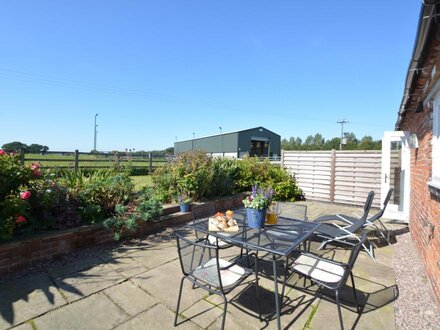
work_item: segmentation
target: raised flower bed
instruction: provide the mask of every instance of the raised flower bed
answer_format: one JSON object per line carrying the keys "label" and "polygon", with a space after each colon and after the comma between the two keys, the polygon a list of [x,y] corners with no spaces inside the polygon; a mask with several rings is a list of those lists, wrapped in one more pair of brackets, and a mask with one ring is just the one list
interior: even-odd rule
{"label": "raised flower bed", "polygon": [[[114,234],[108,230],[101,224],[98,224],[57,231],[53,231],[39,234],[30,238],[22,239],[17,239],[0,245],[0,273],[12,271],[25,266],[61,255],[71,253],[84,248],[113,241]],[[167,227],[175,226],[192,220],[193,216],[196,218],[210,215],[219,210],[224,210],[242,206],[243,194],[239,194],[233,197],[226,198],[204,203],[196,203],[192,205],[191,212],[185,213],[179,213],[179,205],[164,205],[164,215],[158,218],[145,222],[141,223],[136,232],[132,234],[128,234],[124,235],[125,238],[136,237],[141,237]]]}

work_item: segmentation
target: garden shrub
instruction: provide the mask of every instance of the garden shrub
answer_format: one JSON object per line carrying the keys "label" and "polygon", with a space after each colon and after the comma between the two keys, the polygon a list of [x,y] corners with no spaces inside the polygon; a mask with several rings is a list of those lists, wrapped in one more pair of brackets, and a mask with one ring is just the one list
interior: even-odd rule
{"label": "garden shrub", "polygon": [[240,168],[237,160],[224,158],[218,158],[213,160],[212,165],[211,172],[212,170],[211,178],[212,178],[209,191],[207,197],[228,196],[234,195],[237,191],[237,181],[239,174]]}
{"label": "garden shrub", "polygon": [[291,201],[303,199],[302,191],[297,187],[295,179],[285,170],[267,160],[262,161],[256,157],[246,157],[242,159],[212,158],[201,151],[192,151],[179,154],[175,160],[156,170],[153,176],[156,196],[164,202],[172,202],[177,194],[183,198],[190,197],[196,201],[215,197],[230,196],[238,192],[250,191],[253,185],[257,185],[263,188],[274,188],[274,200]]}
{"label": "garden shrub", "polygon": [[156,197],[152,188],[145,188],[137,194],[136,199],[133,204],[125,205],[119,204],[115,206],[115,215],[105,220],[103,223],[106,228],[113,231],[115,240],[119,240],[122,236],[124,232],[133,232],[138,228],[140,221],[146,222],[162,214],[163,208],[161,201]]}
{"label": "garden shrub", "polygon": [[27,186],[32,179],[41,175],[38,164],[34,164],[25,167],[20,165],[18,155],[7,154],[2,150],[0,150],[0,240],[10,239],[15,232],[25,226],[28,221],[29,215],[29,198],[32,194],[28,190]]}
{"label": "garden shrub", "polygon": [[166,165],[159,168],[154,172],[152,177],[157,196],[164,202],[169,202],[176,201],[179,196],[185,198],[190,198],[194,201],[199,201],[206,197],[210,187],[211,181],[211,168],[212,158],[208,156],[202,151],[192,151],[190,152],[180,153],[177,157]]}

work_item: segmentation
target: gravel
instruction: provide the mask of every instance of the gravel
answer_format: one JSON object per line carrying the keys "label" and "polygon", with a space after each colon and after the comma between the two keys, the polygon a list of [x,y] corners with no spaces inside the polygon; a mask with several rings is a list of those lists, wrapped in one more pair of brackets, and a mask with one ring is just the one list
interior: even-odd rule
{"label": "gravel", "polygon": [[399,291],[399,298],[394,302],[396,327],[398,329],[440,329],[440,309],[436,302],[433,291],[425,274],[425,270],[414,243],[409,232],[400,235],[396,235],[397,242],[394,246],[394,265],[396,281]]}

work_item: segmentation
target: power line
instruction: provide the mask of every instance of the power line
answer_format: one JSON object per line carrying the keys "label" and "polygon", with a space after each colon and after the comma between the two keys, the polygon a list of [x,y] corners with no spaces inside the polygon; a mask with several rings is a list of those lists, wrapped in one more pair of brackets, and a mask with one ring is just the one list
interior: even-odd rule
{"label": "power line", "polygon": [[[156,100],[164,102],[169,102],[181,104],[203,106],[220,110],[234,112],[239,111],[248,113],[261,115],[262,114],[272,116],[299,120],[328,123],[332,123],[334,121],[320,118],[293,116],[290,114],[264,109],[260,109],[252,107],[236,107],[220,102],[205,100],[199,100],[178,96],[148,91],[128,88],[123,88],[111,85],[82,81],[59,77],[50,76],[0,68],[0,78],[39,84],[41,85],[80,90],[91,92],[105,93],[105,94]],[[377,124],[359,123],[359,125],[368,126],[377,126]]]}

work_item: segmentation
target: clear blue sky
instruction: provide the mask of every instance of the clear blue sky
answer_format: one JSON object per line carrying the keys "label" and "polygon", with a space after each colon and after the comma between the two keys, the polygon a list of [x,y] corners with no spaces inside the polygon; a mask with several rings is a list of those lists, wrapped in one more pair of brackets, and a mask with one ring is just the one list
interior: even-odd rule
{"label": "clear blue sky", "polygon": [[347,130],[356,134],[358,138],[368,134],[379,140],[385,130],[393,130],[402,96],[405,77],[413,47],[421,4],[421,0],[315,1],[165,0],[89,0],[67,1],[24,0],[0,1],[0,144],[15,141],[48,145],[51,150],[72,150],[89,151],[93,149],[94,114],[99,113],[97,150],[122,150],[126,148],[140,150],[163,149],[173,145],[175,138],[182,140],[219,133],[219,125],[225,132],[263,126],[285,137],[303,137],[320,132],[326,139],[340,135],[340,126],[335,122],[342,118],[348,120]]}

